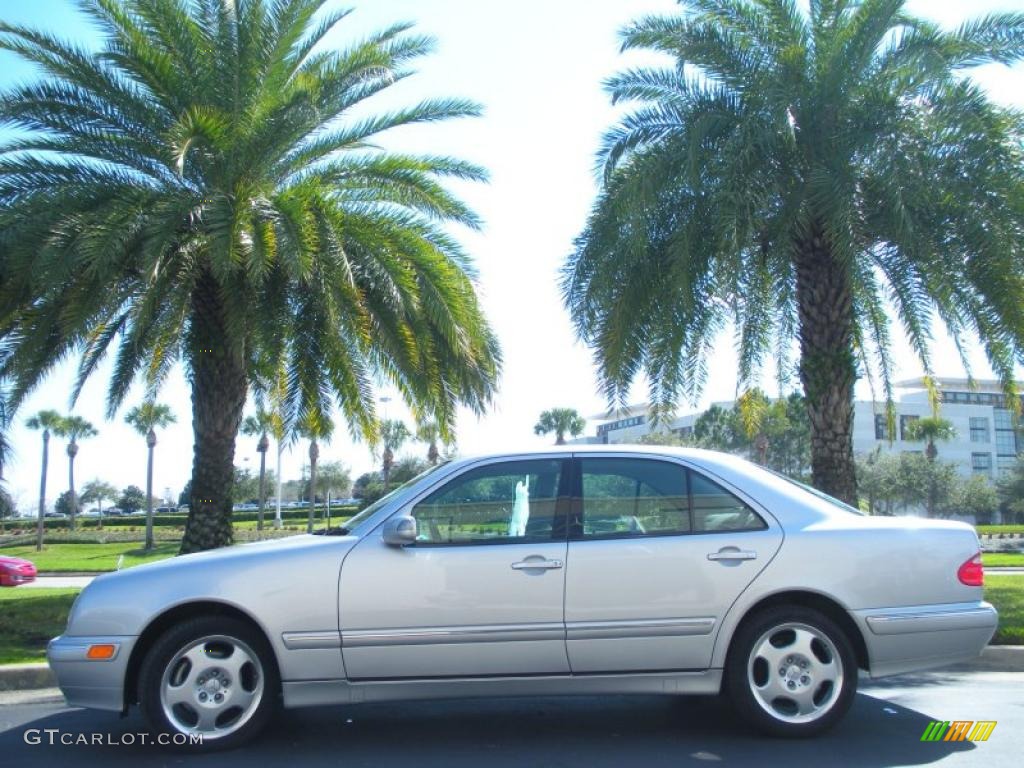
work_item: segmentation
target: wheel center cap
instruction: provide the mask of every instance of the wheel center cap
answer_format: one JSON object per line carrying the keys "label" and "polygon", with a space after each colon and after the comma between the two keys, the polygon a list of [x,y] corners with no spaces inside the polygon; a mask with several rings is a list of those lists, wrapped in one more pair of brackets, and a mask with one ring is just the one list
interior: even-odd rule
{"label": "wheel center cap", "polygon": [[204,688],[205,687],[207,691],[211,693],[215,693],[219,691],[221,686],[218,680],[214,678],[210,678],[205,684]]}
{"label": "wheel center cap", "polygon": [[787,678],[794,680],[800,678],[801,670],[799,666],[793,663],[787,670]]}

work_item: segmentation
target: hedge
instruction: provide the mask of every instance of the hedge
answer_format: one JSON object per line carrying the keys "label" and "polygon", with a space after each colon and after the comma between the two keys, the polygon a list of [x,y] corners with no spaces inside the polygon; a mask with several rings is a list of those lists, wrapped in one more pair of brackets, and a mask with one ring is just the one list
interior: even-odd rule
{"label": "hedge", "polygon": [[[137,515],[102,517],[103,528],[138,527],[145,527],[147,517],[143,514]],[[171,526],[184,527],[188,513],[171,513],[169,514],[155,514],[153,518],[154,526]],[[36,518],[19,517],[4,520],[4,528],[9,529],[34,529],[37,524]],[[282,509],[282,520],[299,520],[304,521],[308,519],[309,508],[301,509]],[[99,518],[79,515],[76,520],[76,527],[80,529],[96,530]],[[353,505],[337,506],[331,505],[331,516],[347,517],[355,514],[358,508]],[[232,522],[257,521],[258,511],[252,511],[237,511],[232,513]],[[44,518],[45,529],[58,529],[68,527],[69,520],[65,518]],[[272,523],[275,516],[275,509],[269,506],[264,513],[264,521]],[[325,513],[326,507],[322,505],[314,509],[315,516],[319,518]]]}

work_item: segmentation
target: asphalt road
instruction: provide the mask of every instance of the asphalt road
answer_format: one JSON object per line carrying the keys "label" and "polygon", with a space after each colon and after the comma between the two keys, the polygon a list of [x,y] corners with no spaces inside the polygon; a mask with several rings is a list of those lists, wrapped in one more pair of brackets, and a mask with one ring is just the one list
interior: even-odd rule
{"label": "asphalt road", "polygon": [[[760,738],[737,723],[724,700],[698,697],[567,697],[540,699],[467,700],[335,707],[284,712],[261,740],[241,750],[198,757],[168,753],[155,746],[122,745],[125,736],[145,729],[137,711],[122,720],[114,714],[72,709],[54,701],[18,694],[0,694],[0,756],[6,766],[116,766],[215,765],[220,768],[285,766],[436,766],[445,768],[560,767],[721,765],[738,766],[908,766],[932,764],[994,768],[1019,765],[1024,738],[1024,673],[942,671],[865,683],[847,719],[831,733],[810,741],[784,741]],[[985,743],[921,743],[920,738],[929,720],[998,720],[991,738]],[[50,745],[44,729],[56,729],[71,736],[99,733],[117,745]],[[41,744],[25,743],[35,734],[37,728]]]}

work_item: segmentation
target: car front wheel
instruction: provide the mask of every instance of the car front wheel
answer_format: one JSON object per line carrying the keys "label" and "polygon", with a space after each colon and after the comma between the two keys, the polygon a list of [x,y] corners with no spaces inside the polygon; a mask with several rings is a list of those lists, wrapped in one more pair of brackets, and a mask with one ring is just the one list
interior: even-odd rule
{"label": "car front wheel", "polygon": [[733,704],[741,716],[756,728],[770,735],[788,737],[802,737],[815,735],[835,725],[847,711],[856,693],[858,670],[852,646],[844,631],[825,615],[812,609],[795,606],[768,608],[745,621],[737,633],[726,665],[726,686]]}
{"label": "car front wheel", "polygon": [[139,675],[139,702],[144,715],[162,745],[196,751],[208,751],[238,746],[255,736],[265,725],[276,708],[280,686],[271,650],[262,634],[244,622],[224,616],[206,616],[189,620],[173,627],[158,639],[144,659]]}

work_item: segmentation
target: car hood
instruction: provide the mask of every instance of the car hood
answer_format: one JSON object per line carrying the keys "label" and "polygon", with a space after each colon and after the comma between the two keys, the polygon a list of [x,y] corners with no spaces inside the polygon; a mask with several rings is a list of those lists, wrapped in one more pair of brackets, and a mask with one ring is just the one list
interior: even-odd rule
{"label": "car hood", "polygon": [[19,568],[26,567],[34,567],[32,562],[24,559],[13,557],[0,556],[0,567],[15,567]]}
{"label": "car hood", "polygon": [[148,577],[156,575],[162,577],[171,573],[211,568],[220,571],[225,568],[246,567],[257,561],[298,561],[308,554],[327,547],[344,548],[344,543],[353,543],[358,539],[353,536],[326,536],[302,534],[283,538],[242,544],[173,557],[98,576],[96,582]]}

